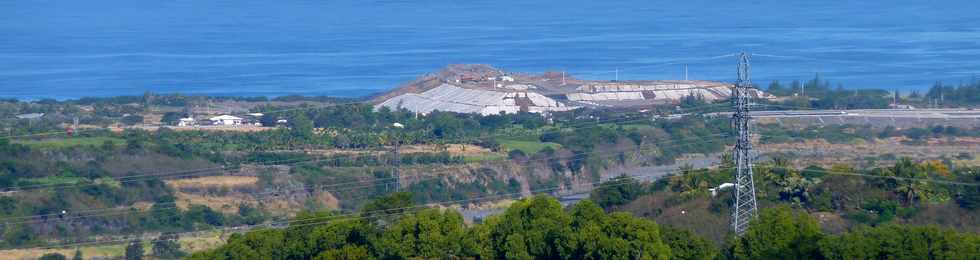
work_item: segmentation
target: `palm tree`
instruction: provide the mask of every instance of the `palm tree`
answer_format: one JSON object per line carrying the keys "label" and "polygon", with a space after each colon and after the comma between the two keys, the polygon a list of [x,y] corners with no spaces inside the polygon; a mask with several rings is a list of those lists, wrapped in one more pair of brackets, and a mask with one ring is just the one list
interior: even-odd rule
{"label": "palm tree", "polygon": [[908,158],[901,158],[891,170],[892,176],[897,177],[896,180],[898,192],[905,198],[906,206],[912,203],[917,199],[927,199],[929,196],[929,187],[928,182],[922,180],[928,178],[924,168],[914,163]]}

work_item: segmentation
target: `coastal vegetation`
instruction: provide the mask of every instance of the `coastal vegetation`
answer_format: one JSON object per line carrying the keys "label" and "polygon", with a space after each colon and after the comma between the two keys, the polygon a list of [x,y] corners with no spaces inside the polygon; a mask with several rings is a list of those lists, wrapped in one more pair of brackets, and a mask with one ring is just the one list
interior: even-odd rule
{"label": "coastal vegetation", "polygon": [[830,81],[817,74],[811,79],[803,82],[796,81],[786,84],[773,80],[765,89],[769,93],[782,98],[778,101],[770,102],[770,109],[858,109],[889,108],[891,104],[897,102],[897,105],[908,105],[920,108],[944,108],[977,106],[980,102],[980,82],[975,78],[968,82],[961,82],[956,85],[950,85],[943,82],[937,82],[924,93],[914,90],[903,92],[896,90],[874,89],[848,89],[839,83],[834,87]]}
{"label": "coastal vegetation", "polygon": [[336,215],[328,212],[306,213],[294,219],[293,225],[284,229],[259,230],[232,236],[226,245],[216,249],[193,254],[188,259],[408,259],[416,258],[523,259],[771,259],[790,258],[794,259],[951,258],[980,254],[980,235],[933,227],[886,225],[860,228],[839,234],[828,234],[820,230],[817,220],[802,212],[783,206],[765,209],[744,236],[732,239],[720,246],[689,232],[659,225],[655,222],[625,213],[607,213],[594,203],[585,200],[564,209],[555,199],[545,196],[537,196],[515,202],[503,213],[489,218],[478,224],[465,224],[457,212],[437,209],[403,210],[398,203],[387,208],[350,215]]}
{"label": "coastal vegetation", "polygon": [[[660,181],[642,183],[623,177],[595,186],[609,171],[672,164],[694,154],[717,158],[730,144],[728,119],[704,115],[725,106],[691,96],[677,106],[659,106],[644,110],[578,110],[542,115],[527,113],[483,115],[436,112],[423,115],[341,100],[310,98],[246,99],[211,99],[247,107],[247,113],[262,113],[258,132],[163,126],[209,105],[206,98],[148,94],[142,97],[26,102],[0,102],[0,113],[7,117],[29,113],[45,113],[40,118],[0,120],[6,134],[0,145],[0,249],[87,242],[90,237],[142,236],[143,254],[178,257],[169,237],[174,234],[287,222],[313,216],[344,218],[367,212],[375,198],[406,190],[406,206],[489,197],[509,200],[545,190],[572,190],[596,186],[590,202],[577,206],[583,215],[597,207],[613,214],[592,217],[568,232],[579,233],[614,222],[655,230],[642,239],[620,233],[580,234],[612,241],[607,245],[567,244],[561,249],[577,256],[627,256],[636,242],[616,242],[638,238],[653,245],[651,257],[691,257],[735,255],[735,242],[726,244],[726,228],[707,228],[727,217],[726,190],[711,198],[709,189],[730,180],[731,172],[724,167],[702,169],[686,168]],[[856,170],[854,165],[797,165],[789,155],[759,165],[760,202],[768,206],[785,205],[798,212],[830,212],[841,220],[820,239],[828,239],[849,232],[894,232],[878,226],[910,224],[962,229],[979,221],[966,217],[950,221],[938,218],[939,212],[974,212],[979,204],[980,192],[970,187],[913,183],[830,174],[830,170],[888,177],[912,176],[950,182],[976,182],[974,154],[967,152],[934,159],[878,156],[866,169]],[[766,123],[758,126],[760,144],[796,144],[818,140],[838,145],[899,139],[903,145],[924,146],[940,141],[977,139],[977,129],[939,125],[916,128],[879,127],[863,125],[793,126]],[[396,217],[373,223],[353,219],[344,223],[366,229],[363,240],[349,247],[301,249],[308,256],[351,253],[377,258],[434,255],[401,248],[386,248],[383,242]],[[476,232],[505,232],[483,241],[499,248],[475,247],[469,244],[448,245],[460,256],[517,257],[524,251],[501,248],[523,246],[506,238],[513,231],[495,230],[491,218],[459,225],[453,241],[476,243]],[[682,222],[672,215],[677,208],[703,205],[703,216]],[[433,210],[423,217],[456,223],[450,211]],[[576,222],[575,210],[558,208],[550,214]],[[563,254],[559,249],[525,252],[531,256]],[[602,253],[589,250],[611,246],[627,250]],[[255,231],[291,237],[290,230]],[[65,132],[79,117],[79,128]],[[230,239],[229,247],[245,238]],[[688,250],[674,249],[682,243]],[[150,246],[160,244],[159,253]]]}

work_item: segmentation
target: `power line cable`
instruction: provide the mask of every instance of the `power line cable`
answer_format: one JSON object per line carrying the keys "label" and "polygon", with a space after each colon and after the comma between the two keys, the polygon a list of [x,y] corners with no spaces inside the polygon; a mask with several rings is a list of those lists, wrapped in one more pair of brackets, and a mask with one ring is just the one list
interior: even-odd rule
{"label": "power line cable", "polygon": [[571,76],[578,76],[583,75],[590,76],[601,75],[605,75],[616,72],[628,71],[633,70],[646,69],[665,66],[671,65],[675,65],[684,64],[692,62],[712,60],[733,57],[738,54],[734,53],[719,55],[715,56],[690,58],[674,59],[657,62],[649,63],[646,65],[626,67],[614,70],[602,71],[591,72],[585,73],[579,73],[571,74]]}
{"label": "power line cable", "polygon": [[[393,178],[375,179],[366,183],[376,183],[373,185],[366,185],[351,187],[339,190],[322,189],[324,188],[346,186],[356,184],[364,184],[364,181],[357,181],[324,185],[303,185],[305,187],[286,190],[277,190],[250,194],[254,196],[259,195],[275,194],[302,190],[321,189],[325,191],[344,191],[361,188],[368,188],[383,185],[387,185],[390,180],[396,179],[399,177],[391,177]],[[681,140],[673,140],[668,143],[673,143],[688,139],[697,138],[701,141],[688,142],[666,146],[662,143],[651,143],[642,145],[635,148],[631,147],[616,149],[612,151],[644,151],[703,143],[710,143],[719,141],[727,134],[716,134],[706,136],[686,138]],[[564,159],[579,160],[587,158],[582,156],[611,152],[609,151],[595,151],[591,152],[582,152],[574,153],[569,156],[543,158],[539,159],[528,160],[522,164],[529,165],[535,162],[542,162],[557,159]],[[51,214],[11,217],[0,219],[1,220],[47,217],[58,216],[62,214]],[[65,217],[60,219],[74,219],[97,216],[107,216],[103,215],[91,214],[93,215]],[[30,221],[7,223],[0,223],[9,225],[14,224],[35,223],[46,222],[45,219],[40,221]],[[130,210],[133,208],[117,208],[108,208],[106,211],[119,210]],[[158,208],[151,208],[151,210],[178,208],[174,207]],[[154,205],[174,204],[177,202],[168,202]],[[439,175],[428,176],[433,178],[444,177]],[[644,146],[650,146],[641,150],[640,148]],[[445,169],[442,171],[449,171],[454,169]],[[610,157],[619,155],[605,155]],[[95,210],[89,210],[85,212],[92,212]],[[511,161],[500,161],[508,163]],[[419,179],[423,181],[428,179]]]}
{"label": "power line cable", "polygon": [[[126,176],[113,179],[122,183],[143,180],[129,180],[144,177],[156,178],[161,177],[187,177],[207,174],[211,173],[201,171],[221,170],[225,170],[224,166],[206,168],[176,171],[158,173]],[[611,123],[622,123],[648,121],[652,119],[641,117],[639,118],[617,118],[592,122],[593,121],[586,122],[576,125],[564,126],[551,130],[543,131],[535,134],[541,134],[553,132],[562,132],[569,128],[573,128]],[[51,184],[36,185],[17,187],[11,186],[0,189],[21,191],[44,188],[65,188],[77,186],[83,186],[100,185],[96,183],[77,184],[70,184],[68,185],[55,183]],[[451,141],[466,142],[471,142],[475,140],[488,139],[492,137],[505,136],[513,136],[513,133],[499,133],[501,134],[487,135],[478,137],[462,138]],[[316,160],[318,158],[307,158],[305,159],[294,159],[275,161],[271,161],[274,163],[295,161],[300,162]],[[690,111],[697,109],[720,106],[724,104],[712,104],[691,108],[685,110]]]}
{"label": "power line cable", "polygon": [[[220,228],[214,227],[204,230],[191,231],[178,233],[172,233],[177,235],[198,234],[202,232],[213,232],[219,230],[229,230],[238,232],[245,231],[255,231],[256,228],[279,225],[289,225],[287,228],[321,224],[328,223],[337,219],[349,219],[372,218],[390,216],[394,216],[413,213],[407,210],[422,208],[422,209],[451,203],[453,204],[511,197],[515,195],[521,195],[522,198],[528,196],[523,196],[524,192],[517,192],[513,193],[498,194],[466,199],[435,202],[421,205],[399,208],[378,210],[371,212],[364,212],[335,215],[305,219],[290,220],[246,226],[230,227]],[[41,248],[46,249],[72,247],[97,244],[111,244],[130,241],[140,240],[142,238],[125,238],[106,241],[96,241],[72,243],[53,245],[42,247],[9,248],[4,250]],[[601,181],[573,185],[585,186],[589,184],[589,191],[604,187],[609,187],[629,184],[626,182],[615,182],[608,185]],[[555,191],[567,188],[562,183],[555,186],[547,188],[536,189],[528,191],[531,195],[538,195],[545,192]],[[392,211],[405,211],[394,213],[384,213]],[[290,223],[305,222],[294,225],[290,225]],[[374,212],[380,212],[384,214],[370,214]],[[311,220],[319,220],[314,222],[308,222]],[[667,173],[677,172],[676,170]],[[626,176],[629,179],[634,177]]]}
{"label": "power line cable", "polygon": [[[835,171],[819,169],[804,169],[805,171],[809,171],[834,175],[839,175],[863,177],[889,179],[907,181],[915,181],[928,182],[951,185],[961,186],[980,187],[980,182],[966,182],[952,181],[936,179],[916,178],[896,176],[878,175],[854,172]],[[779,166],[767,164],[757,164],[757,166],[792,170],[800,170],[792,167]],[[883,168],[888,170],[888,167]]]}
{"label": "power line cable", "polygon": [[[910,178],[864,174],[852,172],[830,171],[823,170],[822,172],[829,174],[833,174],[879,178],[916,181],[931,181],[939,183],[955,185],[976,186],[980,186],[980,183],[971,183],[928,179]],[[289,225],[290,228],[300,226],[321,224],[330,222],[333,218],[344,219],[343,216],[352,216],[361,214],[360,218],[391,216],[405,214],[409,214],[412,212],[402,212],[398,213],[392,213],[362,216],[366,213],[356,213],[337,215],[332,215],[324,218],[331,218],[331,220],[312,222]],[[422,207],[427,207],[449,203],[457,203],[481,200],[488,198],[498,198],[507,195],[522,194],[520,193],[512,193],[510,194],[501,194],[463,200],[438,202],[417,206],[401,208],[380,210],[378,212],[403,210]],[[264,224],[254,225],[245,228],[241,227],[231,227],[221,228],[221,230],[247,231],[253,231],[255,227],[279,225],[287,225],[291,223],[304,222],[310,221],[312,219],[303,219],[299,220],[290,220]],[[129,241],[137,239],[123,239],[119,240],[88,242],[48,246],[43,248],[57,248],[86,245],[82,243],[112,243]],[[589,182],[593,187],[589,189],[592,190],[603,187],[622,185],[627,183],[612,181]],[[532,190],[532,195],[536,192],[558,190],[566,187],[559,185],[556,187]],[[182,233],[180,234],[189,234],[215,230],[212,227],[212,230],[194,231]],[[624,177],[632,179],[638,179],[644,176],[630,176],[628,175]],[[755,164],[758,166],[773,167],[772,165],[764,164]],[[792,169],[796,170],[795,168],[783,167],[782,168]],[[681,170],[675,170],[671,172],[678,172]],[[614,183],[606,185],[610,182]]]}

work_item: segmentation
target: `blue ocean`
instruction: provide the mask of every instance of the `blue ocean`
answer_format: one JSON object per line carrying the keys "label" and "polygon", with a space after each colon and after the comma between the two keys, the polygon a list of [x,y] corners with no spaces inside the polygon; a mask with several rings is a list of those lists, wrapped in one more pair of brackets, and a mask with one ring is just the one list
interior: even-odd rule
{"label": "blue ocean", "polygon": [[752,53],[752,81],[764,86],[771,80],[789,81],[819,76],[849,88],[925,89],[937,81],[953,84],[972,80],[980,71],[980,3],[973,0],[953,1],[792,1],[781,0],[727,1],[688,0],[684,1],[477,0],[457,1],[407,0],[368,1],[302,0],[263,1],[249,0],[176,0],[156,1],[124,0],[0,0],[0,97],[27,99],[51,98],[64,99],[92,96],[137,95],[146,92],[247,96],[314,95],[361,96],[390,89],[418,76],[454,63],[483,63],[510,71],[537,72],[562,70],[584,79],[682,79],[686,65],[689,79],[734,81],[736,59],[729,54],[741,51]]}

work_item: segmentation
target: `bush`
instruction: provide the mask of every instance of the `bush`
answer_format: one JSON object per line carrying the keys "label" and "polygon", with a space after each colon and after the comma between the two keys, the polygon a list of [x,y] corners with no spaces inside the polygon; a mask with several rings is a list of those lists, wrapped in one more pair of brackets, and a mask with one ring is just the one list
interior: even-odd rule
{"label": "bush", "polygon": [[622,205],[631,202],[643,194],[643,189],[638,181],[625,175],[622,175],[604,183],[592,192],[591,199],[604,209],[608,209],[613,206]]}
{"label": "bush", "polygon": [[59,253],[47,253],[49,254],[45,254],[38,259],[40,260],[66,260],[67,258],[63,255]]}
{"label": "bush", "polygon": [[153,256],[164,259],[176,259],[181,257],[185,254],[180,250],[179,237],[175,234],[164,234],[157,238],[152,241],[152,252]]}
{"label": "bush", "polygon": [[139,115],[130,115],[122,118],[120,122],[127,125],[134,125],[143,123],[144,119],[143,116]]}
{"label": "bush", "polygon": [[128,244],[125,250],[125,260],[140,260],[143,258],[144,252],[142,241],[138,239],[133,241]]}
{"label": "bush", "polygon": [[508,153],[508,158],[510,158],[512,160],[522,160],[527,158],[527,156],[522,150],[516,149],[514,149],[509,152]]}
{"label": "bush", "polygon": [[670,247],[672,257],[676,259],[715,259],[720,253],[717,247],[711,242],[697,235],[690,231],[686,230],[667,227],[663,227],[661,234],[662,240]]}
{"label": "bush", "polygon": [[980,209],[980,186],[974,186],[970,187],[967,187],[957,196],[956,201],[959,206],[965,209],[971,210],[975,210]]}
{"label": "bush", "polygon": [[980,247],[977,246],[980,241],[980,237],[971,234],[954,232],[950,230],[944,230],[934,227],[915,227],[892,225],[881,227],[860,229],[824,239],[818,243],[823,257],[827,259],[966,259],[980,255]]}
{"label": "bush", "polygon": [[777,207],[763,210],[757,219],[753,221],[744,235],[737,240],[734,249],[735,256],[741,259],[818,259],[820,255],[815,242],[820,240],[823,236],[819,226],[815,220],[804,212],[795,212],[787,207]]}

